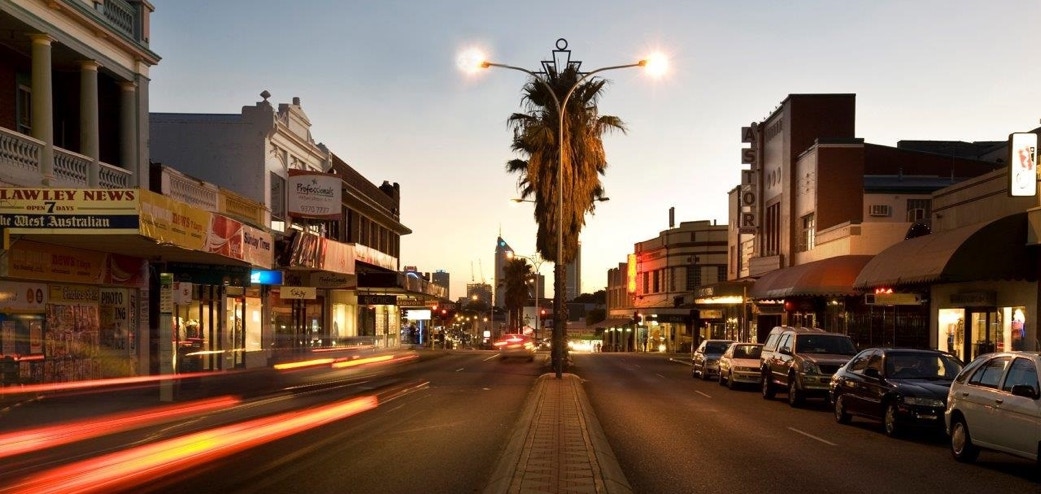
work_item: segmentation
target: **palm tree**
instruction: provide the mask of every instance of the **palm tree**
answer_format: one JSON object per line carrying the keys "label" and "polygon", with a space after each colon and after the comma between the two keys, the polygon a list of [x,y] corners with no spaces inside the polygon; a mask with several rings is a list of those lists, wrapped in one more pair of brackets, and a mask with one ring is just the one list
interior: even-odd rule
{"label": "palm tree", "polygon": [[520,333],[523,310],[528,300],[527,280],[532,274],[531,267],[524,258],[513,258],[505,264],[503,273],[505,294],[504,300],[509,316],[510,333]]}
{"label": "palm tree", "polygon": [[[519,175],[517,185],[522,198],[534,198],[534,217],[537,224],[536,249],[543,258],[563,261],[554,265],[554,332],[562,335],[567,323],[563,295],[565,290],[566,264],[573,261],[577,253],[579,234],[585,223],[585,213],[595,213],[595,203],[604,197],[600,176],[605,174],[607,162],[602,140],[604,134],[611,131],[627,131],[619,117],[598,114],[597,104],[607,80],[593,77],[579,83],[583,77],[576,65],[569,64],[559,75],[553,65],[547,65],[544,79],[530,79],[523,89],[522,104],[527,112],[512,114],[507,121],[513,132],[512,149],[525,157],[507,161],[506,171]],[[562,212],[561,256],[557,257],[558,221],[558,206]],[[561,119],[563,113],[563,131],[564,153],[559,152],[558,135]],[[556,106],[558,101],[563,101],[573,87],[574,91],[561,113]],[[557,201],[558,175],[562,181],[564,195]]]}

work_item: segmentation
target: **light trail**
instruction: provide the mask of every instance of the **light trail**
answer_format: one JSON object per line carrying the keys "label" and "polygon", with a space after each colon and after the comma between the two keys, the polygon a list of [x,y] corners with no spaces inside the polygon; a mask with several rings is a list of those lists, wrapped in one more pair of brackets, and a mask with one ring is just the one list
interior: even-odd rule
{"label": "light trail", "polygon": [[160,476],[169,476],[190,470],[202,462],[207,462],[339,420],[378,407],[377,397],[365,396],[312,409],[284,413],[234,424],[153,443],[63,466],[24,478],[5,488],[2,492],[39,494],[111,492],[115,490],[125,490],[152,481]]}
{"label": "light trail", "polygon": [[165,422],[187,416],[223,409],[239,404],[242,400],[227,396],[168,406],[157,407],[55,425],[0,434],[0,458],[8,457],[57,446]]}

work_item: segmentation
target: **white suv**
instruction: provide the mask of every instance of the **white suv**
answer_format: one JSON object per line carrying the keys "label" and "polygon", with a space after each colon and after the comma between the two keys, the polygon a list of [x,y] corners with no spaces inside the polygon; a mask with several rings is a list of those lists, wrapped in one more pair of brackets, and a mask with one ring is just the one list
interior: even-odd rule
{"label": "white suv", "polygon": [[1041,367],[1041,354],[1034,352],[1000,352],[980,356],[966,366],[951,385],[944,420],[951,439],[951,452],[956,461],[973,462],[982,448],[999,451],[1037,461],[1041,442],[1041,388],[1038,371]]}

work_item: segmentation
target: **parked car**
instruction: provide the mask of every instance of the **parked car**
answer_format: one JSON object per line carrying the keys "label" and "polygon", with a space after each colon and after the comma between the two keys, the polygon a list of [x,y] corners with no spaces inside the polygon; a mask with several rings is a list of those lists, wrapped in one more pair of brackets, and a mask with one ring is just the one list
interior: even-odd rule
{"label": "parked car", "polygon": [[758,343],[745,343],[737,342],[730,345],[720,358],[719,363],[719,385],[725,385],[732,390],[740,383],[758,384],[760,378],[759,365],[763,345]]}
{"label": "parked car", "polygon": [[692,377],[701,377],[704,381],[717,375],[719,371],[719,359],[733,341],[720,339],[703,340],[696,350],[692,353]]}
{"label": "parked car", "polygon": [[921,428],[942,431],[944,426],[943,416],[951,384],[963,367],[961,362],[950,354],[934,350],[893,348],[870,348],[862,351],[835,372],[830,381],[830,397],[836,421],[845,424],[851,423],[853,416],[882,421],[884,433],[895,437],[908,428]]}
{"label": "parked car", "polygon": [[536,345],[532,338],[526,335],[520,334],[505,334],[493,344],[499,351],[500,358],[504,360],[511,357],[524,358],[530,361],[534,360],[536,352]]}
{"label": "parked car", "polygon": [[956,461],[973,462],[982,449],[998,451],[1037,461],[1041,437],[1041,388],[1038,371],[1041,366],[1041,353],[1016,351],[993,353],[979,356],[965,367],[950,386],[944,420],[950,439],[951,452]]}
{"label": "parked car", "polygon": [[760,366],[762,395],[764,399],[772,399],[779,388],[787,391],[789,405],[793,407],[801,406],[807,397],[818,397],[827,399],[831,378],[834,372],[857,353],[856,346],[848,336],[837,333],[830,333],[818,328],[779,326],[771,330],[762,350]]}

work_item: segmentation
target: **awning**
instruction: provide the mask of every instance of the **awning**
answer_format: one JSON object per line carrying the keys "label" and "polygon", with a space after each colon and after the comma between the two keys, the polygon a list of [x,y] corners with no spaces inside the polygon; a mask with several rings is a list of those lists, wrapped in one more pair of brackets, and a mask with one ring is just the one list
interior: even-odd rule
{"label": "awning", "polygon": [[844,255],[770,271],[758,279],[749,291],[749,297],[753,299],[773,299],[791,296],[823,296],[854,295],[858,292],[853,287],[854,282],[864,266],[872,259],[872,255]]}
{"label": "awning", "polygon": [[1024,280],[1033,281],[1037,279],[1037,252],[1027,247],[1027,212],[1007,216],[999,219],[905,240],[888,248],[877,255],[864,268],[853,284],[858,288],[870,288],[921,283],[981,281],[986,280]]}
{"label": "awning", "polygon": [[610,318],[594,324],[593,329],[600,329],[620,327],[628,326],[632,324],[632,320],[629,318]]}

